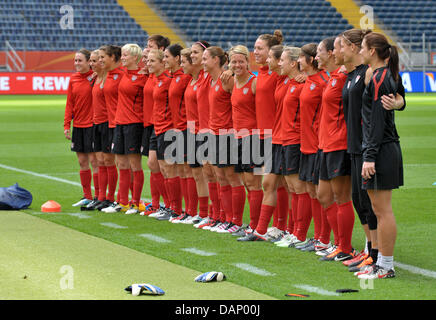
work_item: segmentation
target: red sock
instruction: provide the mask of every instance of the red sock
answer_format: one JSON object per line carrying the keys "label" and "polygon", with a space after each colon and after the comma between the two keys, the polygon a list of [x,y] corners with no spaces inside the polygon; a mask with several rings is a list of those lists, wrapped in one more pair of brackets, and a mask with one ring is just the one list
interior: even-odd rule
{"label": "red sock", "polygon": [[209,197],[205,196],[206,197],[198,197],[199,207],[199,214],[201,218],[206,218],[208,215],[208,210],[209,206],[208,201],[209,203]]}
{"label": "red sock", "polygon": [[305,241],[307,234],[312,218],[311,199],[308,193],[298,194],[299,199],[298,200],[297,228],[297,232],[296,237],[301,241]]}
{"label": "red sock", "polygon": [[130,183],[129,188],[132,199],[133,199],[134,187],[133,185],[134,183],[133,171],[130,168],[129,172],[130,170]]}
{"label": "red sock", "polygon": [[108,179],[108,189],[107,200],[114,202],[115,200],[115,192],[117,184],[118,178],[118,174],[116,166],[109,166],[107,167]]}
{"label": "red sock", "polygon": [[[339,245],[340,241],[340,237],[338,227],[337,215],[338,207],[335,201],[332,205],[325,209],[324,210],[326,216],[330,226],[333,231],[334,237],[334,243],[335,245]],[[321,240],[324,244],[328,242],[324,242]]]}
{"label": "red sock", "polygon": [[351,242],[354,223],[355,218],[354,209],[351,201],[348,202],[340,205],[338,205],[338,222],[339,232],[342,236],[342,240],[340,244],[340,249],[345,253],[349,253],[352,248]]}
{"label": "red sock", "polygon": [[330,242],[330,237],[331,231],[332,229],[328,220],[326,211],[325,209],[321,207],[321,214],[322,226],[320,235],[318,241],[319,239],[322,243],[326,244]]}
{"label": "red sock", "polygon": [[150,189],[152,201],[152,206],[154,209],[158,209],[160,206],[160,193],[158,189],[156,179],[155,177],[156,173],[151,172],[150,177]]}
{"label": "red sock", "polygon": [[232,187],[232,203],[233,215],[232,220],[233,224],[237,225],[238,226],[242,226],[243,220],[243,216],[245,205],[246,198],[246,194],[245,187],[243,185],[236,187]]}
{"label": "red sock", "polygon": [[143,170],[138,170],[140,171],[134,171],[133,174],[133,190],[132,199],[133,204],[139,206],[140,198],[141,196],[144,183],[144,174]]}
{"label": "red sock", "polygon": [[232,196],[232,188],[230,185],[222,186],[220,184],[220,195],[221,205],[224,210],[225,214],[225,222],[231,222],[233,217]]}
{"label": "red sock", "polygon": [[289,222],[290,219],[288,221],[288,232],[291,234],[295,235],[297,232],[297,223],[298,217],[297,219],[298,209],[298,200],[299,198],[297,194],[296,193],[292,193],[291,200],[291,210],[290,210],[292,214],[292,223],[293,223],[290,227]]}
{"label": "red sock", "polygon": [[277,189],[277,206],[278,210],[277,215],[277,224],[275,225],[278,229],[283,230],[281,231],[286,230],[287,223],[287,219],[289,208],[289,196],[287,190],[283,187],[281,187]]}
{"label": "red sock", "polygon": [[91,200],[92,200],[91,182],[92,178],[91,171],[90,169],[86,170],[80,170],[80,178],[83,191],[84,198]]}
{"label": "red sock", "polygon": [[105,166],[100,166],[99,169],[99,180],[98,178],[99,184],[99,191],[98,200],[100,201],[104,201],[106,198],[106,192],[108,181],[108,174],[107,167]]}
{"label": "red sock", "polygon": [[256,230],[259,234],[266,234],[271,218],[275,209],[275,207],[263,204],[261,206],[261,210],[259,220],[257,225]]}
{"label": "red sock", "polygon": [[319,239],[320,235],[321,235],[322,225],[321,209],[322,209],[321,205],[318,200],[318,199],[314,198],[316,199],[311,199],[311,203],[312,213],[314,224],[314,239]]}
{"label": "red sock", "polygon": [[[180,178],[179,176],[180,183],[180,187],[182,199],[182,205],[184,200],[184,203],[185,213],[190,214],[189,210],[190,210],[189,198],[188,191],[187,182],[186,178]],[[183,209],[183,204],[182,206],[182,211]]]}
{"label": "red sock", "polygon": [[188,178],[186,178],[187,184],[187,191],[189,202],[188,200],[189,205],[189,209],[188,211],[191,216],[196,216],[197,214],[198,205],[199,199],[197,191],[196,180],[192,177]]}
{"label": "red sock", "polygon": [[130,169],[120,169],[119,172],[120,177],[119,182],[119,187],[118,191],[119,199],[119,203],[123,205],[128,205],[129,201],[129,190],[131,177],[130,173]]}
{"label": "red sock", "polygon": [[263,191],[262,189],[260,190],[255,190],[249,191],[249,195],[248,199],[250,208],[250,222],[249,224],[252,230],[255,230],[257,226],[259,220],[263,198]]}
{"label": "red sock", "polygon": [[181,188],[180,177],[176,176],[178,177],[169,178],[168,181],[168,186],[171,190],[171,191],[172,205],[171,203],[172,208],[175,212],[175,213],[179,215],[182,214],[182,199]]}
{"label": "red sock", "polygon": [[95,194],[94,198],[98,198],[99,194],[99,169],[98,172],[94,172],[93,175],[94,190],[94,194]]}
{"label": "red sock", "polygon": [[214,220],[218,220],[220,216],[220,196],[218,190],[218,184],[216,183],[208,183],[209,196],[211,200],[211,203],[213,207],[212,213],[213,211],[213,218]]}

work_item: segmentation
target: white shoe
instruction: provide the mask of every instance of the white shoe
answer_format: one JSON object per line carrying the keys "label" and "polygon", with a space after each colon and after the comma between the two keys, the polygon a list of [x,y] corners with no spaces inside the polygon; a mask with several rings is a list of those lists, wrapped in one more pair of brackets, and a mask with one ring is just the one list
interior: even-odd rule
{"label": "white shoe", "polygon": [[90,204],[92,200],[86,199],[87,198],[82,198],[81,200],[71,206],[75,207],[84,206],[85,206],[89,204],[89,202]]}
{"label": "white shoe", "polygon": [[140,212],[137,206],[132,205],[125,213],[127,215],[136,214],[140,213]]}

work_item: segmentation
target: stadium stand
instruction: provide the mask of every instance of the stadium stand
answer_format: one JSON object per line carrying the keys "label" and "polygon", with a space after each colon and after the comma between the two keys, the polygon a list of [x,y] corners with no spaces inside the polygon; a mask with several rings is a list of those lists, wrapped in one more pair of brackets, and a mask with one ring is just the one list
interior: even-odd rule
{"label": "stadium stand", "polygon": [[326,37],[334,35],[352,27],[330,3],[324,0],[278,0],[274,1],[254,0],[223,0],[218,2],[214,0],[187,0],[183,1],[175,0],[156,0],[150,1],[175,25],[186,33],[187,37],[191,40],[203,39],[226,48],[237,43],[246,45],[251,48],[260,33],[270,33],[277,28],[281,29],[284,35],[286,44],[300,45],[311,42],[318,42]]}
{"label": "stadium stand", "polygon": [[73,19],[74,23],[74,29],[62,29],[59,24],[63,15],[60,11],[61,6],[69,3],[46,0],[25,0],[7,1],[1,0],[0,5],[0,43],[4,43],[6,39],[17,50],[62,51],[73,51],[83,47],[92,49],[99,45],[108,43],[121,45],[130,42],[138,43],[139,45],[144,46],[148,37],[147,33],[135,21],[115,0],[75,0],[72,4],[74,11]]}

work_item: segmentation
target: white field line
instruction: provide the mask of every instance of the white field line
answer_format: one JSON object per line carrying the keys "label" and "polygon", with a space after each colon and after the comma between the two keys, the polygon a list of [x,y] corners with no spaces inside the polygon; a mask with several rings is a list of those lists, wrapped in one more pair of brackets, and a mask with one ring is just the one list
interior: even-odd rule
{"label": "white field line", "polygon": [[162,243],[171,243],[172,241],[152,234],[139,234],[139,236],[155,242]]}
{"label": "white field line", "polygon": [[123,226],[110,222],[104,222],[99,224],[110,228],[119,229],[125,229],[129,228],[127,226]]}
{"label": "white field line", "polygon": [[185,251],[194,254],[202,256],[213,256],[217,254],[213,252],[209,252],[197,249],[198,248],[183,248],[182,251]]}
{"label": "white field line", "polygon": [[243,263],[235,263],[233,265],[240,269],[244,270],[248,272],[262,276],[273,276],[276,275],[267,271],[256,267],[249,264]]}
{"label": "white field line", "polygon": [[315,287],[308,285],[300,284],[302,285],[294,285],[294,287],[311,292],[322,295],[333,296],[339,296],[339,294],[338,293],[322,289],[322,288]]}
{"label": "white field line", "polygon": [[[41,178],[43,178],[72,185],[76,186],[81,187],[80,183],[75,182],[64,179],[53,177],[45,174],[41,174],[34,172],[0,164],[0,168],[12,171],[18,172],[35,176]],[[432,278],[436,278],[436,271],[429,270],[405,264],[399,262],[395,262],[395,266],[406,270],[412,273],[419,274]],[[158,238],[163,242],[170,242],[172,241],[149,234],[143,234],[139,236],[141,236],[149,239],[155,241],[159,242]],[[241,264],[236,264],[234,265],[240,268],[248,266],[255,268],[250,270],[254,271],[258,268],[253,267],[249,265]],[[421,166],[422,164],[405,164],[408,166]],[[36,214],[61,214],[59,213],[41,213],[33,212]],[[433,164],[424,164],[426,166],[433,166]],[[268,271],[262,270],[268,273],[268,275],[272,275]],[[148,198],[144,200],[150,201]]]}

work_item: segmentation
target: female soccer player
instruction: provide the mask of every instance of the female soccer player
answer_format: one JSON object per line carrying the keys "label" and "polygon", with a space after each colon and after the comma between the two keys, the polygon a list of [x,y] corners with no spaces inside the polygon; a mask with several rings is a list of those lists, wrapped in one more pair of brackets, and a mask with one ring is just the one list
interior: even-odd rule
{"label": "female soccer player", "polygon": [[[138,65],[142,57],[142,49],[136,44],[125,44],[121,50],[121,62],[126,71],[119,84],[118,89],[118,100],[115,118],[116,128],[115,126],[112,151],[116,156],[119,172],[119,197],[120,201],[116,207],[111,207],[104,211],[108,213],[122,211],[128,214],[135,214],[139,213],[139,204],[144,182],[144,174],[142,168],[141,149],[143,126],[143,90],[146,78],[143,74],[140,74]],[[129,192],[132,173],[133,179],[132,203],[129,207]]]}
{"label": "female soccer player", "polygon": [[[149,51],[147,64],[150,74],[154,74],[155,84],[153,90],[153,115],[152,115],[156,137],[157,149],[156,153],[160,168],[164,178],[169,179],[174,178],[176,175],[171,165],[167,164],[165,158],[169,159],[167,147],[173,142],[165,139],[167,132],[173,128],[172,116],[168,104],[168,90],[171,83],[171,75],[165,70],[164,57],[164,52],[157,49],[153,49]],[[171,208],[167,208],[155,216],[159,220],[168,220],[173,216],[181,214],[181,207],[174,207],[174,191],[177,187],[177,185],[168,184],[166,188]]]}
{"label": "female soccer player", "polygon": [[165,208],[170,208],[170,202],[165,184],[165,179],[161,172],[156,153],[157,145],[152,116],[153,112],[153,91],[155,83],[154,74],[149,73],[147,65],[148,59],[148,54],[151,49],[158,49],[164,51],[170,43],[169,39],[160,35],[153,35],[148,38],[147,45],[143,52],[145,68],[147,68],[147,73],[150,75],[144,87],[144,127],[142,147],[142,155],[147,156],[148,158],[147,165],[150,171],[150,188],[152,199],[152,205],[150,209],[140,213],[143,215],[148,215],[161,214],[160,198],[163,198]]}
{"label": "female soccer player", "polygon": [[399,60],[397,48],[389,44],[385,36],[379,33],[372,32],[363,38],[361,53],[365,64],[371,65],[373,72],[372,78],[365,89],[362,100],[363,157],[362,174],[363,179],[362,188],[366,189],[370,198],[378,222],[377,231],[377,237],[380,257],[368,273],[359,275],[359,278],[368,279],[378,279],[395,277],[395,271],[393,265],[393,255],[396,237],[396,224],[391,202],[392,190],[398,188],[403,185],[403,169],[402,156],[399,139],[394,120],[394,111],[385,109],[382,104],[381,96],[391,94],[396,95],[400,79],[399,74]]}
{"label": "female soccer player", "polygon": [[[108,125],[109,129],[108,140],[112,147],[115,125],[116,127],[115,118],[116,110],[118,102],[118,87],[121,80],[125,73],[124,68],[121,67],[121,48],[113,45],[99,47],[99,62],[101,63],[102,67],[107,73],[107,75],[103,85],[103,92],[105,99],[106,108],[108,116]],[[115,192],[118,180],[118,173],[115,161],[115,155],[111,149],[111,154],[106,156],[107,162],[106,162],[108,181],[107,199],[111,204],[106,207],[98,207],[102,211],[107,209],[110,207],[115,207],[118,205],[115,201]]]}
{"label": "female soccer player", "polygon": [[351,242],[354,223],[354,210],[351,199],[351,167],[350,158],[347,152],[347,133],[342,100],[342,92],[347,76],[343,66],[344,62],[341,52],[341,37],[332,37],[322,40],[318,46],[316,59],[318,62],[318,66],[330,74],[330,78],[322,96],[322,104],[319,129],[319,183],[317,193],[318,198],[323,207],[322,217],[323,225],[321,234],[317,242],[320,249],[327,249],[330,242],[330,232],[333,228],[337,249],[320,259],[327,261],[342,261],[351,259],[353,255]]}
{"label": "female soccer player", "polygon": [[316,196],[316,185],[318,181],[315,170],[315,162],[318,149],[318,132],[322,93],[328,81],[328,76],[326,72],[319,70],[317,61],[315,60],[316,54],[317,44],[311,43],[304,45],[301,49],[301,54],[298,60],[301,71],[305,72],[308,76],[304,86],[300,94],[300,130],[301,136],[300,145],[301,155],[299,176],[301,180],[306,182],[306,192],[300,195],[298,201],[299,210],[297,219],[298,228],[296,236],[297,238],[292,244],[298,249],[302,249],[313,244],[313,239],[306,239],[307,232],[313,216],[315,232],[314,238],[318,239],[322,227],[321,214],[321,206]]}
{"label": "female soccer player", "polygon": [[106,75],[106,73],[99,62],[99,50],[94,50],[91,54],[90,61],[90,65],[96,76],[92,92],[93,124],[93,148],[98,164],[98,176],[94,172],[93,176],[96,198],[86,206],[87,211],[96,209],[100,206],[108,205],[111,203],[103,203],[106,201],[107,177],[107,169],[105,165],[105,155],[110,153],[110,144],[108,140],[108,120],[106,107],[102,88]]}
{"label": "female soccer player", "polygon": [[300,196],[306,193],[306,188],[305,183],[299,179],[300,157],[301,157],[300,144],[300,94],[304,85],[296,80],[300,73],[299,66],[297,61],[301,53],[301,49],[296,47],[285,47],[281,56],[279,64],[281,72],[281,75],[285,75],[289,79],[289,83],[283,103],[281,134],[283,149],[282,153],[283,157],[282,166],[283,164],[282,172],[289,188],[293,190],[291,204],[291,210],[292,216],[288,219],[293,221],[293,225],[288,223],[287,231],[284,237],[279,241],[274,244],[280,247],[289,247],[295,241],[298,227],[297,220],[298,212],[299,208],[298,203]]}
{"label": "female soccer player", "polygon": [[203,174],[202,165],[196,158],[196,143],[195,139],[199,126],[199,119],[197,101],[197,94],[199,79],[202,69],[202,64],[193,64],[192,58],[191,56],[192,52],[190,48],[186,48],[181,51],[181,65],[185,74],[189,74],[192,77],[186,88],[184,95],[184,99],[186,111],[188,145],[188,164],[194,180],[188,179],[187,184],[188,194],[191,195],[190,203],[191,207],[191,211],[197,211],[197,205],[199,210],[199,216],[200,220],[194,226],[200,227],[199,222],[205,223],[204,219],[208,218],[208,198],[209,200],[207,181]]}
{"label": "female soccer player", "polygon": [[[174,44],[165,49],[164,55],[164,61],[166,69],[170,72],[172,79],[168,92],[168,102],[172,117],[173,125],[173,132],[175,136],[176,150],[176,156],[172,165],[175,173],[174,177],[169,180],[169,184],[176,186],[174,192],[174,198],[176,208],[181,208],[175,211],[180,213],[178,217],[169,221],[176,223],[185,222],[183,223],[192,222],[192,218],[197,214],[197,208],[194,212],[190,206],[190,199],[194,200],[196,193],[196,189],[194,194],[188,194],[188,179],[193,180],[192,174],[188,169],[190,168],[186,165],[187,155],[187,132],[186,109],[184,98],[184,94],[187,86],[191,79],[190,75],[184,73],[181,67],[181,52],[184,48],[178,44]],[[182,212],[182,199],[185,199],[185,212]]]}
{"label": "female soccer player", "polygon": [[[350,267],[350,271],[358,271],[366,266],[376,262],[378,255],[377,232],[377,220],[372,208],[371,202],[366,191],[361,188],[362,182],[361,169],[362,171],[362,118],[361,114],[362,102],[362,97],[366,84],[366,79],[370,79],[372,74],[371,68],[364,64],[360,53],[362,41],[365,35],[371,32],[370,30],[351,29],[346,31],[342,34],[341,45],[341,52],[344,58],[344,63],[347,68],[348,74],[348,78],[343,92],[343,96],[345,120],[347,125],[347,149],[351,157],[351,170],[352,196],[353,204],[363,228],[367,239],[365,245],[366,249],[353,259],[343,262]],[[398,94],[395,97],[394,108],[399,109],[405,107],[403,97]],[[404,96],[404,87],[400,84],[399,92]],[[384,98],[389,98],[386,96],[382,96],[382,103]],[[388,109],[394,107],[389,105]]]}
{"label": "female soccer player", "polygon": [[[92,144],[92,123],[93,119],[92,100],[92,88],[94,81],[89,63],[90,57],[90,52],[84,48],[75,53],[74,65],[77,72],[72,75],[69,84],[64,119],[64,134],[67,140],[71,140],[71,151],[76,152],[80,168],[80,176],[83,192],[83,198],[72,206],[87,206],[93,199],[92,195],[91,184],[92,176],[89,164],[90,160],[90,155],[93,151]],[[71,123],[73,120],[73,130],[71,135]],[[98,165],[95,162],[95,171]]]}
{"label": "female soccer player", "polygon": [[[259,151],[255,153],[256,147],[254,139],[259,139],[255,133],[257,126],[255,107],[256,77],[249,71],[250,59],[249,49],[241,45],[237,45],[231,49],[229,54],[230,62],[230,67],[234,74],[234,85],[231,98],[233,127],[235,130],[235,137],[238,142],[238,163],[235,167],[235,171],[239,173],[248,193],[248,199],[250,210],[250,228],[255,229],[260,213],[260,203],[258,199],[262,199],[262,176],[259,172],[255,172],[256,168],[255,157],[259,155]],[[245,236],[245,229],[239,232],[233,235]],[[257,150],[260,146],[257,142]]]}
{"label": "female soccer player", "polygon": [[[274,94],[275,116],[272,131],[272,156],[270,170],[265,176],[263,183],[263,198],[260,203],[255,201],[257,211],[256,220],[251,219],[250,225],[250,229],[245,237],[238,239],[240,241],[274,240],[282,234],[286,228],[286,219],[289,211],[288,194],[285,188],[286,184],[283,179],[281,162],[282,158],[281,131],[281,126],[283,103],[289,81],[286,76],[278,75]],[[269,51],[267,61],[269,71],[279,74],[280,72],[278,64],[283,50],[283,45],[274,45]],[[271,229],[267,229],[276,207],[277,201],[277,196],[283,194],[281,202],[282,206],[278,210],[276,222]],[[252,193],[249,198],[253,202]],[[259,197],[254,198],[262,198],[259,191]],[[257,183],[261,184],[260,178]]]}
{"label": "female soccer player", "polygon": [[220,183],[221,204],[224,208],[226,217],[225,221],[217,231],[221,233],[232,233],[238,231],[242,225],[242,218],[246,199],[245,189],[238,174],[234,171],[234,165],[237,161],[237,154],[235,158],[234,150],[231,146],[236,144],[232,133],[233,129],[232,114],[231,93],[234,83],[232,78],[227,82],[221,81],[220,76],[223,71],[223,67],[227,62],[228,58],[224,50],[218,47],[213,46],[206,49],[203,54],[203,62],[205,71],[209,73],[211,77],[211,82],[209,92],[209,103],[210,107],[209,126],[213,133],[215,143],[210,144],[209,151],[215,152],[211,156],[219,185]]}

